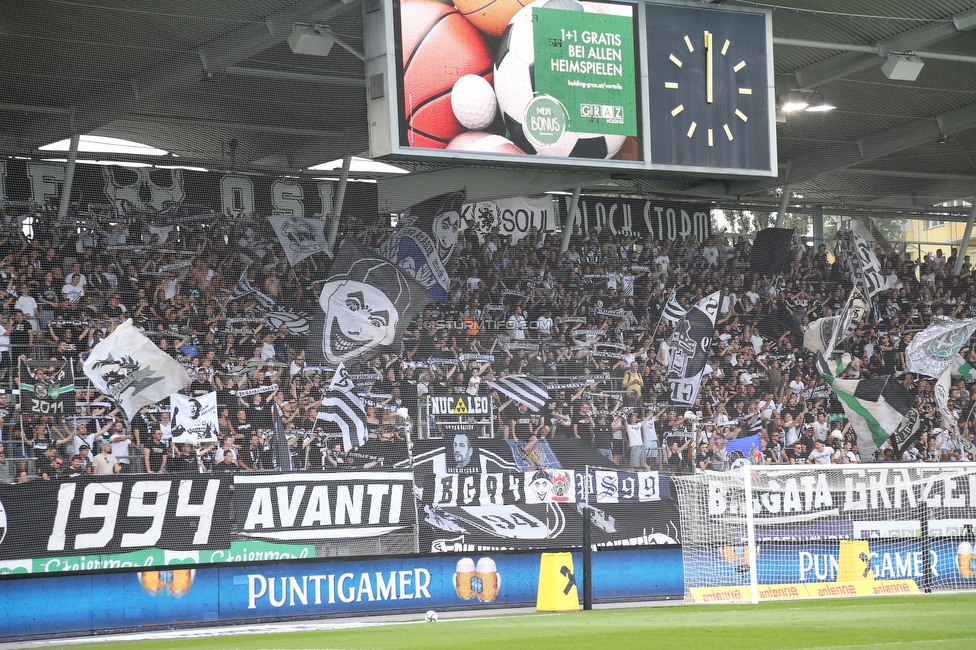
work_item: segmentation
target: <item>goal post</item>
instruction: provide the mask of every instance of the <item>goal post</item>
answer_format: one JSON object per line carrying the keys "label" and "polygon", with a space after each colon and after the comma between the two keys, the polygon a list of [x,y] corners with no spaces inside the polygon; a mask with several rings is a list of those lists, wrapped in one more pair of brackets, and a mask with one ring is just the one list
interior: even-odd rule
{"label": "goal post", "polygon": [[673,477],[680,513],[686,601],[692,602],[757,602],[768,600],[895,594],[976,589],[976,463],[923,463],[826,466],[747,466],[728,472],[706,472]]}

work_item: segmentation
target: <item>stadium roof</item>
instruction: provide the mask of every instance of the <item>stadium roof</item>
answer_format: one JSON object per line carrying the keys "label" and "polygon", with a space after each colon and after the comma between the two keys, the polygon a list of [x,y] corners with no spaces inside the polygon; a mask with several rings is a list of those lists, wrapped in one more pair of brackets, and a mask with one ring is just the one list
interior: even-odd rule
{"label": "stadium roof", "polygon": [[[52,156],[38,148],[78,133],[136,141],[168,152],[172,162],[215,169],[253,170],[293,174],[344,156],[368,156],[362,9],[357,0],[214,0],[193,4],[178,0],[6,0],[0,21],[3,60],[0,69],[0,155]],[[719,182],[685,178],[579,179],[593,187],[635,194],[709,197],[726,206],[775,205],[787,181],[797,202],[829,208],[865,206],[909,210],[974,197],[976,183],[976,0],[729,0],[724,4],[772,8],[777,95],[797,88],[820,93],[838,109],[826,113],[793,113],[777,126],[780,174],[775,180]],[[294,23],[326,24],[340,44],[326,57],[293,54],[286,41]],[[890,81],[880,70],[889,52],[915,52],[925,64],[916,81]],[[439,169],[430,163],[403,165],[413,173]],[[563,175],[562,187],[573,186]]]}

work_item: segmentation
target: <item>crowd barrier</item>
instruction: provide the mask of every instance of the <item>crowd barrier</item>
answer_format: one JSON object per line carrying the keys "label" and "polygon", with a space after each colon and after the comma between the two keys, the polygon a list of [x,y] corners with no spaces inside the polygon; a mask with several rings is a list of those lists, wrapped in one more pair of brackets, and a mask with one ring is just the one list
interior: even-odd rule
{"label": "crowd barrier", "polygon": [[[136,628],[245,622],[275,619],[344,617],[373,614],[536,606],[541,552],[499,552],[377,558],[317,559],[207,566],[186,564],[174,558],[165,566],[150,571],[112,570],[81,574],[0,576],[0,629],[5,640],[36,636],[81,635]],[[680,599],[684,591],[680,548],[673,547],[616,549],[594,553],[592,568],[593,599],[595,603],[616,601]],[[565,576],[582,593],[582,556],[574,552],[574,571]]]}

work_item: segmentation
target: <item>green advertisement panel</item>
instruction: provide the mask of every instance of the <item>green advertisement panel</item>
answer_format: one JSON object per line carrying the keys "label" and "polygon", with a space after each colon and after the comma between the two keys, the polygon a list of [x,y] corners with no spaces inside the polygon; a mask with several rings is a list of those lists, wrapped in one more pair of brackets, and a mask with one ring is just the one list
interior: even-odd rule
{"label": "green advertisement panel", "polygon": [[13,574],[91,571],[106,569],[137,568],[161,568],[174,565],[248,562],[311,558],[316,554],[314,545],[273,543],[256,540],[238,541],[231,542],[230,548],[183,552],[151,548],[120,554],[99,554],[0,561],[0,575]]}
{"label": "green advertisement panel", "polygon": [[[539,8],[533,8],[536,97],[547,95],[564,107],[568,122],[565,131],[606,135],[634,136],[638,134],[637,81],[633,20],[630,16]],[[548,105],[532,102],[526,116],[526,127],[530,137],[535,136],[544,141],[547,133],[555,132],[563,112]]]}

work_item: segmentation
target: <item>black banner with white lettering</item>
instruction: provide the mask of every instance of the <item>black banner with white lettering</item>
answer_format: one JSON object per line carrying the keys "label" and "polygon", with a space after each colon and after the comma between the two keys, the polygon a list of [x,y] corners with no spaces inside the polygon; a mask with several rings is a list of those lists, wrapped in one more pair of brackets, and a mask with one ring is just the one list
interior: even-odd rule
{"label": "black banner with white lettering", "polygon": [[[174,169],[86,165],[79,164],[76,168],[73,183],[73,198],[80,194],[82,211],[90,204],[111,205],[123,214],[135,211],[161,211],[176,205],[193,205],[187,210],[210,210],[219,214],[290,214],[296,217],[321,217],[333,214],[336,181],[325,178],[308,178],[298,179]],[[0,200],[41,204],[51,202],[57,206],[65,176],[64,163],[11,160],[0,160]],[[376,184],[350,182],[346,191],[343,214],[371,221],[377,213]],[[161,223],[178,223],[183,214],[172,213],[169,219],[162,217]]]}
{"label": "black banner with white lettering", "polygon": [[58,480],[35,480],[22,484],[0,485],[0,559],[47,557],[66,555],[122,553],[149,547],[180,551],[227,548],[230,544],[229,478],[211,477],[82,476]]}
{"label": "black banner with white lettering", "polygon": [[415,521],[412,472],[392,472],[248,474],[235,476],[235,512],[240,535],[272,541],[315,541],[374,537],[411,527]]}
{"label": "black banner with white lettering", "polygon": [[582,503],[590,502],[593,542],[605,546],[675,544],[680,542],[679,518],[666,472],[621,472],[605,470],[590,471],[588,484],[585,472],[559,469],[541,469],[529,472],[462,474],[451,473],[428,475],[423,479],[420,546],[422,551],[440,552],[475,546],[484,550],[573,547],[582,544]]}
{"label": "black banner with white lettering", "polygon": [[602,235],[607,232],[616,236],[639,236],[645,239],[666,239],[672,241],[690,236],[695,240],[703,242],[712,234],[711,208],[709,204],[664,200],[629,199],[616,197],[580,197],[578,207],[578,213],[569,221],[567,217],[571,197],[566,196],[557,202],[560,223],[569,224],[575,229],[578,225],[585,236],[594,231]]}

